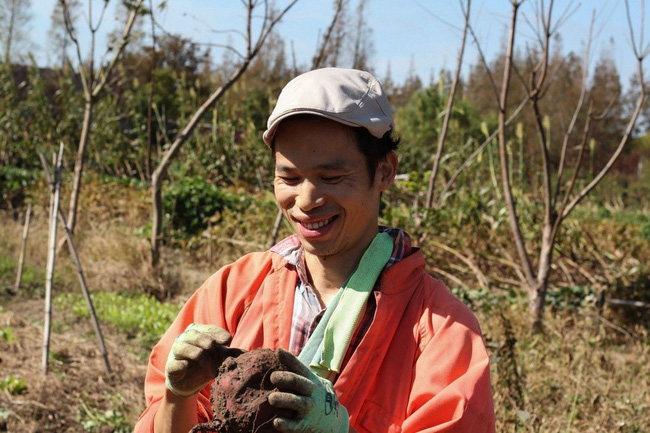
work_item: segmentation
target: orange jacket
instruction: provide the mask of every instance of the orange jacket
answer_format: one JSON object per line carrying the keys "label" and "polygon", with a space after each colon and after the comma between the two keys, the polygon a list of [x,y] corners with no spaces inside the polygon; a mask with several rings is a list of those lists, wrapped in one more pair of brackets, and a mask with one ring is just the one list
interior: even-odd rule
{"label": "orange jacket", "polygon": [[[494,433],[494,414],[489,375],[489,360],[477,321],[467,307],[454,297],[442,283],[425,273],[423,254],[416,249],[413,254],[384,271],[379,280],[379,290],[374,292],[377,306],[374,319],[368,331],[336,381],[335,388],[340,401],[348,409],[351,427],[361,433],[403,432]],[[289,345],[293,300],[298,277],[294,269],[279,255],[271,252],[249,254],[216,272],[187,302],[169,329],[154,348],[150,357],[145,384],[146,409],[135,427],[135,433],[152,432],[154,415],[165,392],[165,362],[174,339],[192,322],[217,324],[233,334],[231,346],[249,350],[262,347],[287,349]],[[200,392],[197,412],[202,422],[210,418],[209,385]]]}

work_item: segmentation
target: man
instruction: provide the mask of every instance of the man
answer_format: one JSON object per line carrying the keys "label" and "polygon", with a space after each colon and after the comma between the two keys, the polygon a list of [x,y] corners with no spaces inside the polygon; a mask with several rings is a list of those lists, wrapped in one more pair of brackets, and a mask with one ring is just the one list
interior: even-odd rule
{"label": "man", "polygon": [[278,389],[268,397],[271,405],[293,415],[274,418],[273,425],[280,432],[448,432],[493,433],[494,417],[490,386],[488,357],[477,322],[472,313],[439,282],[426,273],[423,255],[404,231],[378,226],[380,196],[392,184],[397,170],[396,141],[392,137],[392,111],[378,81],[366,71],[327,68],[308,72],[292,80],[282,91],[263,137],[275,160],[274,188],[277,202],[296,233],[266,252],[249,254],[215,273],[191,298],[151,354],[145,386],[147,408],[136,426],[136,432],[184,432],[210,418],[209,385],[225,357],[261,347],[287,349],[280,354],[291,371],[273,373],[271,380]]}

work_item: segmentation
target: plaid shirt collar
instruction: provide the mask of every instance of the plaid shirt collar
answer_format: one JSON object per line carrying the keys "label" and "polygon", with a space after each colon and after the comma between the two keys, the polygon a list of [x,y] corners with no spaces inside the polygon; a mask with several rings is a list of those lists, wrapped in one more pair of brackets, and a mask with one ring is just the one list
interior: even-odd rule
{"label": "plaid shirt collar", "polygon": [[[289,350],[296,355],[301,352],[326,310],[321,305],[317,295],[309,281],[306,270],[304,250],[297,236],[293,235],[283,240],[273,247],[271,251],[278,253],[289,263],[295,267],[299,277],[297,285],[292,316],[292,321]],[[412,250],[410,237],[407,233],[399,229],[380,226],[378,231],[388,233],[394,240],[393,252],[384,269],[389,267],[410,255]],[[360,342],[371,323],[375,311],[374,298],[370,297],[362,318],[354,334],[343,364],[345,365],[351,354]]]}

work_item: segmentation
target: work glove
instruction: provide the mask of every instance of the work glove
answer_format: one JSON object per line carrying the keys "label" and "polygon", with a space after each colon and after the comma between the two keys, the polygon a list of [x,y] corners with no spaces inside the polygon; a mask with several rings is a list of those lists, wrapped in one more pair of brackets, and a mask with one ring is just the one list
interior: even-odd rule
{"label": "work glove", "polygon": [[178,336],[173,344],[166,362],[165,370],[166,386],[174,394],[181,397],[189,397],[197,393],[202,389],[215,377],[222,362],[229,356],[237,356],[243,352],[239,349],[227,347],[232,338],[229,332],[215,325],[193,324],[188,326],[183,333]]}
{"label": "work glove", "polygon": [[[278,411],[278,415],[273,421],[274,429],[284,433],[347,433],[349,429],[348,413],[345,407],[339,403],[332,384],[329,380],[318,377],[306,366],[289,352],[279,349],[279,359],[290,371],[278,371],[271,373],[270,381],[279,389],[268,396],[269,403]],[[291,410],[297,415],[293,418],[279,415],[279,410],[287,410]]]}

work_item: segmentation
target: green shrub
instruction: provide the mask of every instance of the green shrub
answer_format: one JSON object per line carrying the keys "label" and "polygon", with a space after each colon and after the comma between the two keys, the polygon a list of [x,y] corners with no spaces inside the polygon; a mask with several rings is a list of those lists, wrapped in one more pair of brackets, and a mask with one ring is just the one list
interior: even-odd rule
{"label": "green shrub", "polygon": [[199,177],[188,177],[172,184],[170,188],[163,194],[163,206],[165,213],[169,215],[169,219],[172,228],[186,235],[193,235],[207,227],[208,219],[217,213],[227,210],[243,211],[252,203],[252,199],[247,196],[229,192]]}
{"label": "green shrub", "polygon": [[33,185],[41,174],[37,171],[18,168],[11,166],[0,166],[0,208],[13,209],[21,206],[27,197],[26,192],[29,186]]}

